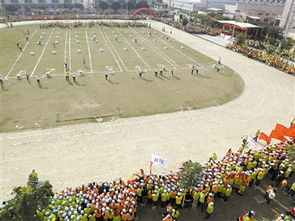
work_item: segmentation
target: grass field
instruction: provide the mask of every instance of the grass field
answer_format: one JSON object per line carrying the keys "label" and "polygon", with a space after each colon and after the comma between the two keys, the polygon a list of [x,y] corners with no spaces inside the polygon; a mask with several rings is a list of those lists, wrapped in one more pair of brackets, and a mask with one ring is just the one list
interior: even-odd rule
{"label": "grass field", "polygon": [[[101,117],[106,120],[118,117],[128,117],[171,112],[187,109],[197,109],[222,104],[240,95],[244,88],[243,80],[230,69],[226,67],[218,74],[214,68],[215,61],[189,48],[159,32],[149,28],[102,28],[41,29],[36,25],[26,25],[8,29],[0,29],[0,73],[4,79],[4,88],[0,89],[1,112],[0,117],[0,131],[9,131],[18,129],[41,128],[78,122],[91,121]],[[65,81],[64,73],[64,61],[67,57],[69,67],[72,72],[83,70],[84,76],[77,76],[77,83]],[[164,65],[167,69],[171,67],[175,68],[173,77],[168,70],[163,76],[154,77],[154,67],[159,64]],[[191,65],[197,64],[203,67],[200,71],[200,75],[190,75]],[[109,82],[104,79],[105,66],[112,67],[115,73],[109,76]],[[139,78],[135,66],[140,66],[147,70],[143,75],[143,78]],[[17,38],[21,41],[24,49],[21,54],[16,45]],[[26,41],[22,32],[30,29],[30,40]],[[22,73],[23,78],[19,80],[15,79],[18,73]],[[24,76],[24,73],[31,75],[29,83]],[[36,76],[41,79],[40,88],[36,81]],[[42,35],[42,46],[36,45]],[[52,78],[48,79],[45,74],[50,71]],[[52,47],[54,41],[58,41],[56,48]],[[86,61],[86,67],[82,62],[84,57]],[[54,56],[51,51],[57,51]],[[97,42],[93,40],[95,34]],[[36,53],[32,57],[31,52]]]}

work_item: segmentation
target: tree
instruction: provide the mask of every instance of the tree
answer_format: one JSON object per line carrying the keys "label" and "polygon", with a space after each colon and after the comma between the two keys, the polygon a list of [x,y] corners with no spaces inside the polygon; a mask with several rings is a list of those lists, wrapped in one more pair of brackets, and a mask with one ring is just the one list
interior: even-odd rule
{"label": "tree", "polygon": [[13,193],[14,197],[8,201],[3,210],[0,211],[0,221],[16,221],[20,220],[27,221],[38,221],[41,219],[35,215],[36,209],[37,211],[38,206],[45,208],[49,204],[51,195],[53,197],[52,186],[48,181],[43,182],[39,182],[38,178],[37,173],[33,171],[29,176],[27,186],[21,187],[20,186],[13,189]]}
{"label": "tree", "polygon": [[[183,163],[183,167],[181,169],[180,167],[181,181],[180,185],[185,191],[185,195],[188,190],[193,188],[201,177],[202,167],[200,163],[189,160]],[[183,202],[185,201],[185,197],[184,196]]]}
{"label": "tree", "polygon": [[99,4],[99,8],[103,10],[103,11],[107,9],[108,7],[107,3],[105,2],[100,2]]}
{"label": "tree", "polygon": [[265,36],[265,40],[268,44],[275,45],[277,43],[276,40],[280,40],[283,39],[283,33],[282,29],[278,27],[274,27],[269,25],[265,25],[263,28],[262,32],[263,32]]}
{"label": "tree", "polygon": [[185,17],[183,17],[181,21],[182,25],[182,26],[186,26],[188,23],[188,19]]}
{"label": "tree", "polygon": [[115,11],[117,11],[120,7],[121,6],[119,2],[113,2],[112,5],[112,9]]}
{"label": "tree", "polygon": [[135,4],[135,9],[144,8],[149,8],[149,4],[148,6],[147,2],[146,2],[141,1]]}
{"label": "tree", "polygon": [[187,190],[194,187],[199,179],[201,175],[202,170],[202,166],[200,163],[189,160],[183,163],[183,167],[181,169],[180,167],[181,180],[181,184],[180,184],[183,189]]}
{"label": "tree", "polygon": [[244,44],[246,39],[244,34],[242,33],[241,33],[237,35],[236,38],[236,44],[239,45],[243,45]]}

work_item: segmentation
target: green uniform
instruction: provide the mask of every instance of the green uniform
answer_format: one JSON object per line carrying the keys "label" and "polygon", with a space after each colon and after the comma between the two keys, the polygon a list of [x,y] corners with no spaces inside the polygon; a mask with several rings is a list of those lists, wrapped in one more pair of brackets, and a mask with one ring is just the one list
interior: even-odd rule
{"label": "green uniform", "polygon": [[208,214],[212,214],[214,210],[214,205],[210,204],[207,206],[207,212]]}
{"label": "green uniform", "polygon": [[180,214],[178,210],[173,209],[171,215],[173,218],[178,218]]}
{"label": "green uniform", "polygon": [[229,197],[232,192],[232,188],[227,188],[225,192],[225,196]]}
{"label": "green uniform", "polygon": [[154,201],[158,201],[159,193],[156,193],[152,194],[152,200]]}

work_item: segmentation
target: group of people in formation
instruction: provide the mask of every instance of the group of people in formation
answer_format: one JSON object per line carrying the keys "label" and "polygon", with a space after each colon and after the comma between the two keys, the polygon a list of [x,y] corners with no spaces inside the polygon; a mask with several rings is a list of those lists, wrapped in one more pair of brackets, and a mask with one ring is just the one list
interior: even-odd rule
{"label": "group of people in formation", "polygon": [[[150,25],[146,23],[136,22],[127,22],[123,23],[111,22],[89,22],[85,23],[81,22],[68,23],[58,22],[50,22],[52,23],[42,24],[39,26],[43,29],[57,27],[61,28],[78,27],[92,27],[97,25],[101,27],[103,26],[110,27],[150,27]],[[163,73],[167,74],[169,71],[171,74],[171,76],[174,76],[174,71],[176,68],[172,66],[168,67],[168,68],[163,65],[157,65],[154,69],[154,73],[156,77],[163,76]],[[70,82],[70,76],[72,76],[73,82],[77,83],[76,73],[70,71],[68,65],[68,61],[69,60],[65,59],[64,64],[64,73],[66,81]],[[109,81],[109,75],[114,74],[114,70],[107,65],[104,74],[105,79]],[[191,74],[198,74],[202,66],[198,65],[191,65]],[[148,71],[142,67],[136,66],[136,70],[138,73],[139,78],[142,78],[144,73]],[[223,66],[221,63],[221,58],[219,57],[218,63],[214,67],[219,73]],[[21,42],[17,39],[16,44],[21,52],[23,50]],[[27,30],[24,34],[27,41],[29,41],[30,30]],[[83,65],[86,69],[86,59],[84,56],[82,59]],[[36,77],[36,82],[37,80],[38,86],[41,82],[41,77]],[[0,83],[3,89],[4,81],[1,76]],[[52,47],[56,48],[57,43],[53,40]],[[78,71],[78,73],[81,77],[83,75],[83,71]],[[42,44],[41,40],[38,40],[37,44],[41,46]],[[92,40],[96,42],[96,38],[95,34]],[[29,80],[29,76],[27,74],[26,78]],[[137,43],[137,39],[134,39],[134,42]],[[148,36],[151,37],[151,31]],[[48,74],[47,77],[50,78],[50,74]],[[18,76],[18,80],[22,77]],[[117,41],[117,36],[116,39]]]}
{"label": "group of people in formation", "polygon": [[89,27],[87,28],[98,27],[108,27],[112,28],[113,27],[126,28],[130,27],[137,28],[150,28],[151,26],[151,24],[135,21],[129,22],[131,21],[121,22],[112,22],[96,21],[98,22],[92,21],[88,21],[90,22],[75,22],[71,23],[57,22],[51,22],[44,24],[39,25],[40,29],[57,28],[62,28],[60,29],[69,28],[84,28]]}
{"label": "group of people in formation", "polygon": [[[199,209],[204,218],[208,219],[213,216],[217,198],[222,199],[225,203],[230,200],[233,193],[243,196],[247,194],[247,189],[253,186],[259,186],[263,180],[267,179],[273,185],[266,190],[265,197],[270,199],[266,202],[270,203],[274,196],[268,195],[277,188],[283,186],[287,194],[294,196],[295,192],[295,183],[288,183],[295,170],[295,163],[289,156],[289,152],[295,144],[295,139],[271,145],[265,146],[258,150],[254,150],[249,147],[248,139],[246,135],[237,153],[229,149],[224,157],[219,160],[215,152],[203,166],[203,169],[197,182],[192,187],[187,190],[183,189],[181,180],[183,175],[179,172],[171,172],[163,175],[147,174],[142,170],[138,174],[134,174],[134,178],[126,182],[121,179],[110,182],[95,182],[73,188],[68,188],[63,190],[52,197],[50,205],[46,208],[38,208],[37,213],[43,220],[83,220],[100,221],[104,220],[123,221],[129,221],[138,219],[138,215],[137,210],[138,206],[143,207],[150,203],[153,211],[159,208],[167,208],[162,218],[163,221],[177,221],[181,215],[181,209],[185,207]],[[256,212],[253,210],[244,212],[237,220],[255,221]],[[290,211],[284,211],[284,218],[280,220],[288,221],[292,221]],[[258,131],[254,140],[257,140],[260,132]]]}

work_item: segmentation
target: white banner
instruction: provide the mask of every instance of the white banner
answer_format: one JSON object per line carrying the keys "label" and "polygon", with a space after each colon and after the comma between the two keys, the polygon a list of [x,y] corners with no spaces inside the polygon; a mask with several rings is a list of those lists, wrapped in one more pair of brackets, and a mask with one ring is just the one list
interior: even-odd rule
{"label": "white banner", "polygon": [[167,160],[161,157],[156,155],[152,155],[151,161],[153,164],[151,165],[155,166],[159,166],[165,168],[167,168]]}

